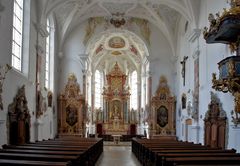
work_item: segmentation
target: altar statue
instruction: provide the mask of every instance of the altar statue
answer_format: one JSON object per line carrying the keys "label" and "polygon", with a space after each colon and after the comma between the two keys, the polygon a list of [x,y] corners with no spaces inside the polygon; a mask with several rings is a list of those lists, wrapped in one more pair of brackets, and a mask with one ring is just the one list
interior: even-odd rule
{"label": "altar statue", "polygon": [[112,112],[112,119],[120,119],[121,117],[120,116],[120,112],[118,107],[115,103],[114,108]]}

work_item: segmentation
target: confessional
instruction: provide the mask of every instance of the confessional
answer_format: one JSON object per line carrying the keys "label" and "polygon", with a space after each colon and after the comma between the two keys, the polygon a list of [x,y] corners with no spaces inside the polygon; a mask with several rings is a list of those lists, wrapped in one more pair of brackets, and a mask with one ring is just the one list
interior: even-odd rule
{"label": "confessional", "polygon": [[227,121],[226,113],[221,109],[219,100],[212,92],[211,94],[211,101],[209,105],[208,106],[208,110],[206,113],[204,121],[205,127],[205,136],[204,134],[205,145],[207,145],[213,147],[225,148],[225,144],[226,128],[226,119]]}
{"label": "confessional", "polygon": [[14,99],[13,103],[11,103],[8,107],[8,119],[9,139],[9,144],[15,145],[24,144],[30,141],[30,115],[29,110],[27,104],[27,99],[25,95],[25,86],[23,85],[18,91],[18,92]]}

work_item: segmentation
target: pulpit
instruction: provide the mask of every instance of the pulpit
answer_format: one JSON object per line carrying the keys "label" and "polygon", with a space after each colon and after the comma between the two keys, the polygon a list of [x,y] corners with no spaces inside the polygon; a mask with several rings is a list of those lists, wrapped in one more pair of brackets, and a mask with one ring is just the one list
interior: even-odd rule
{"label": "pulpit", "polygon": [[75,75],[74,74],[70,74],[68,78],[68,81],[66,86],[65,87],[65,91],[59,96],[58,101],[59,106],[58,109],[58,132],[59,136],[67,135],[82,136],[83,136],[84,132],[84,108],[84,99],[83,95],[80,94],[80,88]]}
{"label": "pulpit", "polygon": [[160,79],[159,86],[157,90],[156,95],[152,98],[151,105],[152,105],[151,112],[150,131],[150,136],[153,137],[158,137],[158,138],[162,136],[164,137],[171,136],[169,137],[175,136],[176,131],[175,126],[175,97],[171,95],[170,90],[168,86],[166,78],[163,75]]}

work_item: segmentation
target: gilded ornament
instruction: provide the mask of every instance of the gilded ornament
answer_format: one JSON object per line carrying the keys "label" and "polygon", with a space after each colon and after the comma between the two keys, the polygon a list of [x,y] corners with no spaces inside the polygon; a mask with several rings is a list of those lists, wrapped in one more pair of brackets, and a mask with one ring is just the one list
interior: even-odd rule
{"label": "gilded ornament", "polygon": [[237,49],[237,44],[235,43],[230,43],[229,46],[230,52],[233,54]]}
{"label": "gilded ornament", "polygon": [[232,61],[228,63],[228,69],[230,77],[233,77],[235,73],[235,71],[234,62]]}

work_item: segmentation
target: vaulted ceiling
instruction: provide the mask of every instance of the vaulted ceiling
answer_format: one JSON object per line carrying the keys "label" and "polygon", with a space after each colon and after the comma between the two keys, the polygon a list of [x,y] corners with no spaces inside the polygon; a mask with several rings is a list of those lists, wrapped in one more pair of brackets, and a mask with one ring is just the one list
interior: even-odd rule
{"label": "vaulted ceiling", "polygon": [[180,19],[184,17],[186,21],[192,22],[192,26],[197,26],[196,24],[198,20],[197,15],[198,15],[196,6],[198,6],[201,0],[42,0],[38,2],[38,8],[41,13],[39,17],[40,21],[47,16],[53,13],[56,19],[58,31],[58,37],[61,43],[64,42],[65,39],[72,30],[83,22],[92,17],[97,17],[110,18],[115,12],[124,13],[124,17],[129,18],[139,18],[147,20],[154,25],[163,33],[170,44],[172,49],[176,48],[176,35],[179,31],[178,32],[179,27],[178,24]]}

